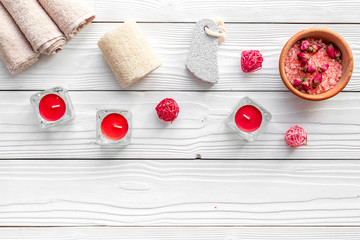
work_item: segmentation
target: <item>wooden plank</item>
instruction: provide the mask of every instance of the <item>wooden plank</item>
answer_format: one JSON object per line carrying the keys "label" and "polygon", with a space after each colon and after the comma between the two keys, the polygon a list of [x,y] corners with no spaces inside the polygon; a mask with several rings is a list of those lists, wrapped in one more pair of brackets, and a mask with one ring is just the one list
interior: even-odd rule
{"label": "wooden plank", "polygon": [[291,22],[303,23],[314,22],[337,22],[346,23],[353,22],[360,23],[360,17],[358,13],[360,10],[360,5],[359,1],[353,0],[320,0],[316,1],[306,0],[295,0],[291,1],[281,0],[268,1],[260,0],[254,0],[250,1],[244,0],[224,0],[220,1],[214,0],[199,0],[195,1],[189,0],[119,0],[87,0],[96,11],[97,17],[96,21],[122,21],[132,19],[139,21],[162,22],[194,22],[202,18],[222,16],[228,21],[237,22],[282,22],[286,23]]}
{"label": "wooden plank", "polygon": [[[293,34],[305,28],[315,26],[325,26],[342,34],[349,43],[353,51],[356,63],[360,61],[360,29],[354,25],[327,25],[259,24],[227,24],[229,38],[219,48],[220,82],[212,86],[195,79],[187,71],[184,64],[190,43],[193,24],[180,24],[156,23],[139,25],[164,64],[157,70],[128,90],[162,90],[241,91],[287,91],[279,76],[278,69],[278,59],[283,45]],[[0,64],[0,90],[31,90],[46,89],[58,85],[75,90],[122,90],[104,60],[97,46],[97,42],[104,33],[121,24],[92,24],[67,44],[64,50],[55,56],[43,57],[39,63],[24,73],[14,76],[10,76],[2,64]],[[242,50],[259,49],[265,57],[263,69],[255,73],[248,74],[242,73],[240,66],[240,55]],[[353,77],[346,89],[348,91],[360,91],[360,69],[355,67]]]}
{"label": "wooden plank", "polygon": [[[360,109],[360,96],[356,93],[342,93],[330,100],[321,102],[313,102],[302,100],[289,93],[248,93],[244,94],[234,93],[186,92],[70,92],[73,101],[77,116],[74,122],[54,128],[43,131],[38,125],[29,103],[29,98],[34,92],[14,92],[3,92],[0,96],[0,134],[3,138],[0,142],[1,159],[16,158],[173,158],[193,158],[270,159],[284,158],[291,159],[358,159],[360,151],[360,126],[356,117]],[[95,133],[95,115],[96,109],[115,108],[127,109],[133,113],[133,139],[132,144],[125,148],[113,147],[102,148],[94,143]],[[273,119],[265,132],[254,142],[247,142],[231,130],[225,126],[225,119],[239,101],[246,95],[252,97],[270,111],[273,115]],[[177,100],[180,106],[179,118],[172,124],[166,124],[159,120],[154,109],[158,102],[167,97],[171,97]],[[294,150],[287,147],[283,139],[286,131],[295,124],[304,127],[308,133],[309,144],[299,149]]]}
{"label": "wooden plank", "polygon": [[266,228],[222,227],[200,227],[166,227],[158,228],[154,227],[148,228],[141,228],[125,227],[114,228],[98,227],[96,228],[4,228],[0,229],[0,238],[3,240],[13,240],[17,239],[28,240],[109,240],[117,239],[156,240],[168,239],[205,240],[214,240],[223,239],[227,240],[246,239],[261,239],[266,240],[270,239],[283,240],[287,240],[291,239],[298,240],[310,239],[315,240],[357,240],[360,236],[360,228],[348,228],[344,227],[338,228]]}
{"label": "wooden plank", "polygon": [[360,226],[360,204],[359,195],[360,173],[360,161],[286,161],[276,160],[258,161],[204,160],[134,161],[90,160],[76,161],[46,160],[8,161],[2,160],[0,164],[0,226],[97,226],[101,225],[114,226],[279,226],[301,225],[312,226],[344,226],[348,225]]}

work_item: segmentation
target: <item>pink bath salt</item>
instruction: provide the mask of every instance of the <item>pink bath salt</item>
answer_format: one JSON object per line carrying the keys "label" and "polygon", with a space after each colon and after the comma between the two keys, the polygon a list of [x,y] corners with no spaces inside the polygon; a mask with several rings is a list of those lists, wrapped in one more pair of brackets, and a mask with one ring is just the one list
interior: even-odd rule
{"label": "pink bath salt", "polygon": [[[342,74],[342,67],[341,60],[339,61],[330,57],[327,52],[327,45],[320,39],[316,39],[310,38],[306,40],[312,45],[316,44],[322,47],[315,53],[307,52],[310,58],[309,65],[315,65],[319,67],[325,64],[329,64],[328,69],[322,73],[322,81],[316,88],[310,87],[309,90],[306,90],[301,86],[295,88],[304,93],[311,94],[318,94],[323,93],[331,89],[336,85],[340,78]],[[297,54],[301,52],[301,40],[293,45],[288,52],[285,61],[285,72],[287,77],[292,84],[295,79],[304,78],[311,80],[318,74],[320,69],[314,72],[308,72],[304,73],[301,69],[301,61],[299,61]]]}

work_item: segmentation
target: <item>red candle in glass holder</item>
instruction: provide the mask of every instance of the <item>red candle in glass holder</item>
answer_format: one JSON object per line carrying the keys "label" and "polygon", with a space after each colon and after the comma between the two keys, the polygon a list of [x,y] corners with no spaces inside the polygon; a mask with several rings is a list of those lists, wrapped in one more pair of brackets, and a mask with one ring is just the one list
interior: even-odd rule
{"label": "red candle in glass holder", "polygon": [[119,140],[125,137],[128,131],[129,126],[128,123],[126,119],[123,115],[116,113],[111,113],[104,118],[101,123],[101,130],[104,136],[109,139],[114,141]]}
{"label": "red candle in glass holder", "polygon": [[262,121],[262,115],[259,109],[254,106],[250,105],[245,105],[240,108],[237,112],[235,116],[235,122],[238,128],[243,131],[246,132],[253,132],[257,130],[261,125]]}
{"label": "red candle in glass holder", "polygon": [[64,115],[66,111],[66,106],[65,102],[59,95],[53,94],[47,94],[40,100],[39,105],[39,112],[42,118],[46,120],[47,121],[56,121],[62,118]]}

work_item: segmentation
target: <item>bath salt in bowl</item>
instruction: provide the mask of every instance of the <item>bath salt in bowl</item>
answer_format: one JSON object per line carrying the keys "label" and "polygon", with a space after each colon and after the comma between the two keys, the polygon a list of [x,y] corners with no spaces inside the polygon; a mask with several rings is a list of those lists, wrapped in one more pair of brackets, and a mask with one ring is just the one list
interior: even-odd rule
{"label": "bath salt in bowl", "polygon": [[311,28],[302,31],[294,35],[285,45],[281,53],[279,63],[279,69],[282,80],[289,90],[299,97],[310,100],[322,100],[330,98],[340,92],[347,84],[351,77],[353,69],[353,56],[350,48],[344,39],[336,33],[330,30],[323,28]]}
{"label": "bath salt in bowl", "polygon": [[[288,52],[285,59],[285,69],[286,77],[295,88],[303,93],[312,94],[321,94],[333,88],[337,84],[341,77],[342,73],[342,68],[341,59],[335,59],[335,51],[336,47],[332,47],[334,51],[333,58],[328,53],[328,51],[332,45],[324,43],[321,39],[308,38],[300,40],[291,47]],[[299,60],[298,54],[301,54]]]}

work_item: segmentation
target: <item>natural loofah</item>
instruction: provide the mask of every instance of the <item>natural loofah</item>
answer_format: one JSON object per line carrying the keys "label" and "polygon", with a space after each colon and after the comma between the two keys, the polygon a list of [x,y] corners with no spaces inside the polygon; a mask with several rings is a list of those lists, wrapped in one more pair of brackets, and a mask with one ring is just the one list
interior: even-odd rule
{"label": "natural loofah", "polygon": [[179,111],[179,107],[175,100],[170,98],[165,98],[157,105],[156,110],[158,117],[163,120],[171,123],[177,118]]}
{"label": "natural loofah", "polygon": [[106,60],[116,77],[121,87],[125,88],[135,83],[148,74],[159,67],[162,64],[148,43],[135,22],[127,22],[121,26],[105,34],[98,43],[98,45],[102,52]]}

